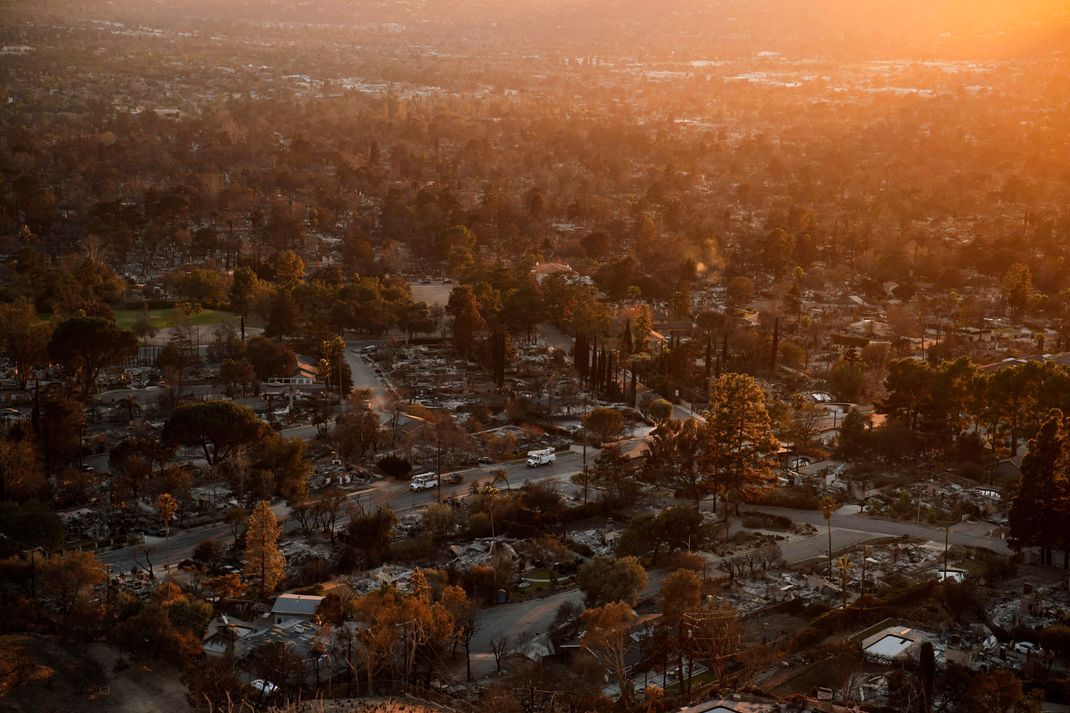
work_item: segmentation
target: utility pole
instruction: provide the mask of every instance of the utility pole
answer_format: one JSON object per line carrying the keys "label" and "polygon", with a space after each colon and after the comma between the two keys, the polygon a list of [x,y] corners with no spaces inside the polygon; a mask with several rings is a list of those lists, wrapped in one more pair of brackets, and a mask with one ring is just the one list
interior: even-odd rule
{"label": "utility pole", "polygon": [[111,612],[111,572],[113,565],[105,565],[106,575],[106,612],[110,618]]}
{"label": "utility pole", "polygon": [[587,396],[585,394],[584,399],[584,414],[581,420],[581,428],[583,441],[582,462],[582,466],[584,493],[584,506],[588,504],[589,481],[587,459],[587,444],[588,440],[587,436],[586,419],[589,407]]}
{"label": "utility pole", "polygon": [[436,435],[436,503],[441,503],[441,486],[442,482],[441,461],[441,434],[439,431],[439,425],[435,423]]}
{"label": "utility pole", "polygon": [[586,506],[588,502],[588,476],[587,453],[587,433],[585,425],[582,426],[583,446],[582,465],[584,489],[584,505]]}
{"label": "utility pole", "polygon": [[[686,683],[687,695],[690,696],[692,689],[692,675],[694,663],[693,656],[693,640],[694,632],[693,628],[689,623],[687,630],[686,648],[687,658],[687,678]],[[681,683],[681,691],[683,688],[683,683]]]}
{"label": "utility pole", "polygon": [[344,358],[344,352],[345,348],[344,343],[338,359],[338,372],[339,404],[339,411],[340,415],[344,411],[343,388],[343,374],[342,365]]}
{"label": "utility pole", "polygon": [[864,546],[862,552],[862,564],[861,587],[859,602],[864,602],[865,592],[867,581],[867,562],[872,553],[872,548],[869,546]]}
{"label": "utility pole", "polygon": [[945,527],[945,544],[943,560],[943,580],[946,581],[948,574],[948,560],[949,538],[949,531],[951,526],[950,524]]}
{"label": "utility pole", "polygon": [[37,600],[36,577],[35,554],[42,548],[38,547],[34,547],[27,551],[30,557],[31,571],[31,596],[36,605]]}

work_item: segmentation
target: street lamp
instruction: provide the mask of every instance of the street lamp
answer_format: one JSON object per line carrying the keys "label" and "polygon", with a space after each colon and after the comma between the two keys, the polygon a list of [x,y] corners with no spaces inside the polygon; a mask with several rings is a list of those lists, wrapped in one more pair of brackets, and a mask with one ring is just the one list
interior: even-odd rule
{"label": "street lamp", "polygon": [[38,552],[43,552],[43,547],[37,546],[25,551],[30,557],[31,571],[31,594],[35,604],[37,601],[36,578],[35,556],[34,555]]}
{"label": "street lamp", "polygon": [[945,544],[943,558],[943,574],[942,581],[946,581],[948,574],[948,562],[949,536],[950,530],[956,523],[950,523],[945,526]]}
{"label": "street lamp", "polygon": [[582,457],[582,465],[584,496],[584,505],[588,505],[588,493],[589,489],[588,485],[589,481],[587,459],[587,447],[588,441],[587,434],[586,419],[588,415],[589,405],[587,394],[585,392],[584,397],[584,414],[581,420],[582,442],[583,446]]}
{"label": "street lamp", "polygon": [[110,564],[105,564],[106,578],[106,613],[110,618],[111,610],[111,587],[112,585],[111,572],[114,565]]}
{"label": "street lamp", "polygon": [[[917,506],[917,511],[916,522],[920,524],[921,504],[921,499],[924,494],[925,490],[924,485],[919,485],[919,492]],[[930,491],[932,490],[932,479],[930,478],[928,482]]]}

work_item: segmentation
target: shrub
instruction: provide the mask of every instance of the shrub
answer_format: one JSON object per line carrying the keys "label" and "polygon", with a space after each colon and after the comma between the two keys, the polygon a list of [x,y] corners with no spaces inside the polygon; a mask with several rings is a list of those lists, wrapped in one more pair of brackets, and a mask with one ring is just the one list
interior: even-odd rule
{"label": "shrub", "polygon": [[578,554],[585,557],[589,557],[593,555],[593,550],[586,544],[578,542],[569,539],[566,543],[567,547]]}
{"label": "shrub", "polygon": [[1070,627],[1061,625],[1041,629],[1031,633],[1032,636],[1037,643],[1044,648],[1053,651],[1057,654],[1064,657],[1070,654]]}
{"label": "shrub", "polygon": [[489,514],[481,512],[474,513],[469,517],[468,530],[468,536],[471,538],[480,538],[489,536],[491,533],[491,526]]}
{"label": "shrub", "polygon": [[745,527],[755,529],[782,530],[791,530],[794,526],[793,521],[789,518],[779,515],[754,512],[744,512],[742,522]]}
{"label": "shrub", "polygon": [[797,633],[792,641],[791,650],[798,651],[812,647],[824,639],[827,635],[822,631],[814,626],[810,626]]}
{"label": "shrub", "polygon": [[399,541],[390,545],[388,557],[391,561],[402,562],[431,558],[436,552],[433,539],[427,536],[420,536]]}
{"label": "shrub", "polygon": [[376,464],[385,475],[401,480],[408,479],[412,473],[413,467],[412,463],[406,458],[392,454],[381,457]]}
{"label": "shrub", "polygon": [[797,489],[776,489],[767,491],[745,501],[751,504],[757,504],[776,507],[813,510],[819,510],[819,496]]}
{"label": "shrub", "polygon": [[1018,569],[1016,559],[1018,555],[1007,557],[988,550],[979,550],[974,553],[973,561],[984,566],[979,575],[991,581],[997,581],[1015,577]]}
{"label": "shrub", "polygon": [[461,581],[465,589],[473,593],[474,597],[489,604],[494,602],[498,589],[494,570],[486,565],[473,565],[461,573]]}
{"label": "shrub", "polygon": [[698,572],[701,572],[706,565],[706,560],[700,554],[681,550],[671,553],[667,559],[666,566],[673,570],[680,569],[686,569]]}
{"label": "shrub", "polygon": [[[305,594],[313,596],[323,596],[323,586],[318,583],[314,583],[314,585],[306,585],[298,589],[293,590],[293,594]],[[315,557],[309,558],[308,562],[303,563],[301,569],[303,575],[306,571],[317,574],[323,574],[315,572],[320,568],[319,563],[325,563],[325,561]],[[303,580],[307,577],[301,577]],[[329,572],[326,576],[330,576]]]}

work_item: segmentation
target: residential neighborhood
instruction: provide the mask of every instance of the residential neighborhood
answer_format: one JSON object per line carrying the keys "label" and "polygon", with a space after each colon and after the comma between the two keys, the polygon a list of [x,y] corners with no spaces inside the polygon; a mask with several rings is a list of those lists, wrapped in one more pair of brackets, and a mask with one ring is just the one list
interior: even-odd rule
{"label": "residential neighborhood", "polygon": [[1069,11],[1058,3],[730,3],[580,3],[203,0],[12,0],[0,29],[0,691],[0,712],[625,713],[1053,713],[1070,710],[1070,219]]}

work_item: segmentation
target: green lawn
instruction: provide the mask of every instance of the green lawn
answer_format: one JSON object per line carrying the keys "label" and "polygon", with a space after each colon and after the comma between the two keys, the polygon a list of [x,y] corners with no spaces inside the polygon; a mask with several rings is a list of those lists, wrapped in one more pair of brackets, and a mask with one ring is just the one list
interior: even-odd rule
{"label": "green lawn", "polygon": [[[194,326],[212,326],[229,322],[237,322],[237,318],[233,313],[213,310],[203,310],[190,319],[190,324]],[[177,312],[173,309],[155,309],[146,311],[151,325],[158,330],[174,326],[177,320]],[[129,310],[115,310],[116,324],[123,329],[132,329],[143,310],[135,309]]]}
{"label": "green lawn", "polygon": [[[699,688],[704,685],[715,682],[716,678],[712,671],[707,670],[691,677],[691,682],[692,688]],[[666,690],[666,693],[679,694],[681,689],[680,681],[669,685]],[[685,671],[686,673],[686,664]]]}
{"label": "green lawn", "polygon": [[[550,577],[550,572],[543,568],[524,573],[523,577],[530,585],[520,590],[526,596],[531,596],[551,590]],[[570,585],[571,575],[559,575],[557,583],[558,587]]]}
{"label": "green lawn", "polygon": [[[544,580],[547,582],[552,579],[550,571],[544,568],[538,568],[524,573],[522,578],[530,580]],[[557,578],[559,584],[568,582],[571,578],[571,575],[561,575],[559,574]]]}
{"label": "green lawn", "polygon": [[548,590],[550,586],[549,583],[543,582],[529,582],[529,586],[519,590],[525,596],[535,595],[541,592]]}

